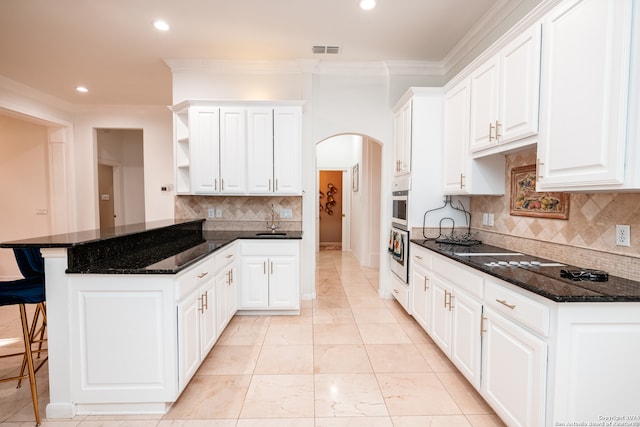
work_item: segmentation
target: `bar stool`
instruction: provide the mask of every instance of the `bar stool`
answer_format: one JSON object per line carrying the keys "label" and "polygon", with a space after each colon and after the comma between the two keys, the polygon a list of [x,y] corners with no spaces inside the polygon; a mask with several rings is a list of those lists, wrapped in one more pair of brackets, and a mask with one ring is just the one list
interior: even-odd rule
{"label": "bar stool", "polygon": [[[0,282],[0,306],[9,305],[19,305],[25,352],[9,354],[0,356],[2,358],[17,356],[23,356],[22,366],[19,375],[12,377],[0,379],[0,382],[4,382],[17,380],[19,389],[23,379],[29,379],[36,423],[36,427],[40,425],[40,420],[37,390],[35,374],[47,360],[47,357],[43,358],[37,366],[34,365],[34,352],[40,359],[40,354],[47,351],[43,347],[47,322],[46,315],[45,281],[44,274],[44,262],[37,248],[15,248],[14,253],[20,270],[25,278],[16,280]],[[34,315],[30,326],[27,317],[26,304],[36,304]],[[33,344],[38,344],[38,349],[33,349]]]}

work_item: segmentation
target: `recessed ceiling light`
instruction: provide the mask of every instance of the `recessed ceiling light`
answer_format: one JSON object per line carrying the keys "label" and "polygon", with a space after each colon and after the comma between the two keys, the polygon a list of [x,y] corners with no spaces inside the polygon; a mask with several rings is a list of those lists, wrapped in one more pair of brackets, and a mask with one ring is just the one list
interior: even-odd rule
{"label": "recessed ceiling light", "polygon": [[161,31],[168,31],[170,28],[167,22],[166,22],[162,20],[156,20],[153,25],[154,25],[155,28]]}
{"label": "recessed ceiling light", "polygon": [[366,10],[370,10],[376,7],[376,0],[359,0],[359,5],[361,9]]}
{"label": "recessed ceiling light", "polygon": [[88,89],[86,87],[82,86],[77,86],[76,89],[77,92],[86,93],[88,92]]}

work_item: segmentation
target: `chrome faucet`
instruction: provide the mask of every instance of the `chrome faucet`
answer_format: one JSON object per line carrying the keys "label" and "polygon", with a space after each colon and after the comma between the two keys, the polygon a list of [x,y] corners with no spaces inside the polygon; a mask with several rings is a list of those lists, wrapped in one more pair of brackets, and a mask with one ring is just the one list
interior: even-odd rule
{"label": "chrome faucet", "polygon": [[276,217],[275,209],[273,203],[271,206],[271,224],[267,226],[270,228],[272,232],[275,232],[276,229],[279,228],[279,225],[277,224]]}

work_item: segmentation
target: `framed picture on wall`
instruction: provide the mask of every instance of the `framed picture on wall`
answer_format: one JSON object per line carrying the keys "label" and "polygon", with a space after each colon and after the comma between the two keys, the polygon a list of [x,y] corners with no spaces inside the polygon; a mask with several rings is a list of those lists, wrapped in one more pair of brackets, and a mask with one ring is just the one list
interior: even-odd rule
{"label": "framed picture on wall", "polygon": [[359,189],[359,165],[357,162],[352,168],[352,191],[356,193]]}
{"label": "framed picture on wall", "polygon": [[536,168],[535,164],[511,169],[510,215],[525,216],[567,220],[569,213],[569,194],[562,192],[536,192]]}

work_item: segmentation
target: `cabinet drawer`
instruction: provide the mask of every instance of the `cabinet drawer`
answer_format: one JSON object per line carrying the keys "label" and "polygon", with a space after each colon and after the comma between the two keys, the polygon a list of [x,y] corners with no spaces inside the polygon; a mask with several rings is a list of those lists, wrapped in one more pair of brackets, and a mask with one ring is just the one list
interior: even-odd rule
{"label": "cabinet drawer", "polygon": [[412,244],[410,254],[411,252],[411,261],[422,266],[423,267],[431,271],[432,265],[432,251],[425,249],[420,246],[416,244]]}
{"label": "cabinet drawer", "polygon": [[215,267],[216,271],[219,271],[236,260],[236,244],[235,242],[223,248],[218,250],[214,253]]}
{"label": "cabinet drawer", "polygon": [[519,294],[491,281],[487,281],[485,292],[485,302],[493,308],[507,317],[520,323],[537,333],[548,336],[549,332],[549,323],[550,315],[549,308],[523,295]]}
{"label": "cabinet drawer", "polygon": [[392,282],[392,293],[394,297],[403,307],[408,313],[409,311],[408,305],[409,301],[409,287],[394,276],[393,275]]}
{"label": "cabinet drawer", "polygon": [[464,290],[468,293],[479,299],[483,299],[483,279],[480,275],[468,270],[460,264],[453,261],[450,261],[443,257],[438,256],[434,256],[432,260],[432,270],[446,280]]}
{"label": "cabinet drawer", "polygon": [[210,256],[185,271],[181,272],[176,278],[176,299],[180,300],[185,296],[201,285],[201,283],[215,275],[214,257]]}

